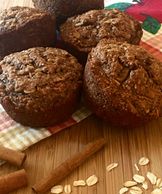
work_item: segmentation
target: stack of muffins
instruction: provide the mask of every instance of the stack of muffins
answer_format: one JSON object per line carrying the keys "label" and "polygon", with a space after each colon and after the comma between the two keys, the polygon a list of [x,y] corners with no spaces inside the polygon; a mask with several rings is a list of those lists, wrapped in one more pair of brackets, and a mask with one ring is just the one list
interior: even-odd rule
{"label": "stack of muffins", "polygon": [[[115,9],[109,10],[103,10],[104,4],[103,0],[46,0],[33,0],[34,4],[36,8],[18,7],[13,7],[0,13],[0,56],[1,60],[0,65],[1,70],[0,79],[0,96],[1,104],[9,115],[16,121],[27,126],[38,127],[44,127],[51,126],[66,120],[75,111],[79,104],[83,88],[84,103],[97,115],[113,125],[121,127],[136,127],[150,120],[160,118],[162,111],[162,63],[156,59],[139,46],[142,35],[142,31],[140,23],[121,11]],[[56,30],[58,31],[61,38],[61,46],[57,46]]]}

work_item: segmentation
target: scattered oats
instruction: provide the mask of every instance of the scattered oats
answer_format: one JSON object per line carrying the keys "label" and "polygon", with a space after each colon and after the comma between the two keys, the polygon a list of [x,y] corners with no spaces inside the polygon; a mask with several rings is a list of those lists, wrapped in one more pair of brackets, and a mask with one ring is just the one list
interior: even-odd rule
{"label": "scattered oats", "polygon": [[63,186],[62,185],[58,185],[53,187],[52,186],[51,193],[55,194],[59,194],[63,192]]}
{"label": "scattered oats", "polygon": [[162,179],[160,178],[158,178],[156,184],[157,187],[161,188],[162,186]]}
{"label": "scattered oats", "polygon": [[80,21],[74,25],[77,27],[78,26],[82,26],[84,23],[84,21]]}
{"label": "scattered oats", "polygon": [[83,180],[77,180],[79,181],[74,181],[73,184],[73,186],[77,187],[80,186],[85,186],[86,184],[87,183]]}
{"label": "scattered oats", "polygon": [[159,187],[159,185],[161,182],[161,178],[158,178],[156,182],[156,186]]}
{"label": "scattered oats", "polygon": [[150,180],[151,184],[155,185],[156,183],[157,178],[153,173],[149,172],[147,172],[147,175],[146,175],[149,180]]}
{"label": "scattered oats", "polygon": [[126,181],[124,184],[125,187],[131,187],[137,185],[137,182],[133,181]]}
{"label": "scattered oats", "polygon": [[71,185],[65,185],[64,187],[64,191],[66,194],[70,194],[72,192]]}
{"label": "scattered oats", "polygon": [[154,189],[151,193],[152,194],[162,194],[162,190],[158,189]]}
{"label": "scattered oats", "polygon": [[142,189],[136,186],[132,187],[130,189],[130,194],[142,194],[143,193]]}
{"label": "scattered oats", "polygon": [[29,89],[24,90],[24,93],[27,94],[34,93],[35,91],[35,89],[30,89],[32,90]]}
{"label": "scattered oats", "polygon": [[149,163],[149,159],[145,157],[144,157],[140,158],[140,159],[138,163],[139,165],[143,166],[148,164]]}
{"label": "scattered oats", "polygon": [[133,180],[137,182],[138,183],[143,183],[145,181],[145,177],[144,177],[140,175],[136,174],[133,176]]}
{"label": "scattered oats", "polygon": [[142,183],[142,188],[146,190],[148,189],[148,185],[146,181]]}
{"label": "scattered oats", "polygon": [[123,194],[126,193],[129,189],[125,187],[124,187],[119,190],[119,194]]}
{"label": "scattered oats", "polygon": [[109,172],[118,166],[118,163],[113,163],[109,165],[106,167],[106,170]]}
{"label": "scattered oats", "polygon": [[138,165],[136,164],[134,164],[136,170],[139,171],[140,171]]}
{"label": "scattered oats", "polygon": [[93,175],[89,177],[86,181],[86,182],[88,186],[92,186],[96,184],[98,181],[98,177],[95,175]]}

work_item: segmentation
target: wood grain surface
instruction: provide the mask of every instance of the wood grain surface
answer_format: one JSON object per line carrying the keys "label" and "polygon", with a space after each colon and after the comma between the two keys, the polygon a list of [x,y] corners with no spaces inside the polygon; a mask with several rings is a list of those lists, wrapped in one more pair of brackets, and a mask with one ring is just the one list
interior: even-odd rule
{"label": "wood grain surface", "polygon": [[[147,156],[150,160],[150,165],[141,168],[139,173],[145,175],[148,170],[154,172],[157,176],[162,177],[162,125],[162,120],[154,121],[143,127],[136,129],[119,129],[111,127],[94,116],[93,115],[79,124],[63,131],[41,142],[26,150],[27,156],[27,160],[25,164],[25,168],[28,174],[29,182],[28,188],[24,188],[12,194],[32,194],[31,186],[37,181],[48,174],[48,173],[62,162],[73,154],[79,151],[84,145],[93,140],[100,137],[105,137],[108,143],[105,149],[96,154],[76,170],[68,177],[59,184],[72,184],[74,180],[84,179],[94,174],[99,177],[99,183],[92,187],[73,188],[73,194],[117,194],[124,181],[131,180],[133,174],[137,173],[134,167],[134,165],[141,156]],[[32,2],[29,0],[0,0],[0,9],[9,8],[7,7],[18,5],[32,6]],[[10,165],[6,164],[0,168],[0,176],[17,170],[18,169]],[[110,172],[106,172],[106,166],[113,162],[119,162],[119,167]],[[150,194],[151,190],[150,189],[145,193]]]}

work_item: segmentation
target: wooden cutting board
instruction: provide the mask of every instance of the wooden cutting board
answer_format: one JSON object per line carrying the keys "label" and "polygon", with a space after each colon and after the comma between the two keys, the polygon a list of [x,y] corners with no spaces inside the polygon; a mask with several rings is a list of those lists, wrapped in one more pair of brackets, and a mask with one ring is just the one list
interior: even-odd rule
{"label": "wooden cutting board", "polygon": [[[14,194],[29,194],[33,193],[31,187],[34,183],[42,178],[63,161],[78,151],[87,143],[99,137],[105,137],[108,142],[106,148],[92,157],[63,181],[59,184],[65,185],[66,184],[72,184],[74,180],[85,179],[91,175],[96,174],[99,178],[99,183],[92,187],[73,188],[73,194],[117,194],[123,183],[127,180],[131,180],[133,175],[137,173],[133,165],[143,156],[147,156],[150,160],[150,165],[141,168],[139,173],[145,175],[147,171],[153,171],[158,177],[162,177],[162,125],[162,119],[154,121],[143,127],[136,129],[117,129],[111,127],[94,116],[93,115],[79,124],[63,131],[35,145],[26,151],[28,157],[24,167],[28,173],[29,181],[29,187],[25,188],[13,193]],[[2,9],[17,5],[32,6],[32,2],[29,0],[0,0],[0,9]],[[0,168],[0,175],[6,174],[15,171],[17,169],[7,164]],[[106,166],[112,162],[116,162],[120,165],[111,172],[106,172]],[[143,193],[150,194],[151,192],[151,188],[148,191]]]}

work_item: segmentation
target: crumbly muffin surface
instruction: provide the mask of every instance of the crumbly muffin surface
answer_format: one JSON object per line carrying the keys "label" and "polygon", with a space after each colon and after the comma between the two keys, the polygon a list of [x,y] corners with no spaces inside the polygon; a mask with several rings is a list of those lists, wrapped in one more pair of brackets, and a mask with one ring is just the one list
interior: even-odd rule
{"label": "crumbly muffin surface", "polygon": [[35,7],[45,11],[47,11],[56,16],[57,22],[57,24],[59,24],[66,20],[69,17],[94,9],[100,9],[104,8],[104,0],[33,0],[34,5]]}
{"label": "crumbly muffin surface", "polygon": [[27,7],[23,7],[15,6],[17,7],[12,7],[8,9],[6,9],[0,12],[0,33],[2,33],[6,31],[15,30],[21,26],[24,25],[29,22],[33,20],[36,20],[41,18],[45,16],[45,15],[49,15],[49,14],[39,10],[32,8]]}
{"label": "crumbly muffin surface", "polygon": [[62,25],[60,29],[62,38],[66,43],[68,43],[74,47],[78,50],[86,52],[90,52],[92,48],[96,46],[99,41],[104,38],[117,40],[118,41],[126,42],[134,44],[138,44],[140,41],[142,34],[142,32],[141,25],[136,21],[126,14],[118,10],[114,9],[112,10],[93,10],[81,15],[70,18],[63,24]]}
{"label": "crumbly muffin surface", "polygon": [[66,101],[79,87],[81,83],[82,71],[82,67],[77,61],[74,57],[65,51],[60,49],[50,48],[43,48],[39,47],[26,50],[18,53],[12,54],[6,57],[2,60],[0,64],[1,68],[0,83],[0,91],[1,101],[3,101],[7,98],[19,109],[23,109],[35,111],[35,112],[49,110],[52,106],[56,107],[60,105],[66,103]]}
{"label": "crumbly muffin surface", "polygon": [[138,118],[142,121],[158,118],[162,112],[162,63],[153,57],[149,54],[142,48],[138,46],[125,43],[114,43],[107,40],[102,40],[92,51],[89,57],[86,67],[84,75],[85,79],[85,90],[91,102],[90,103],[93,110],[100,116],[106,119],[111,119],[112,114],[115,121],[115,114],[116,116],[116,122],[120,122],[124,125],[130,124],[129,116],[134,115],[132,116]]}

